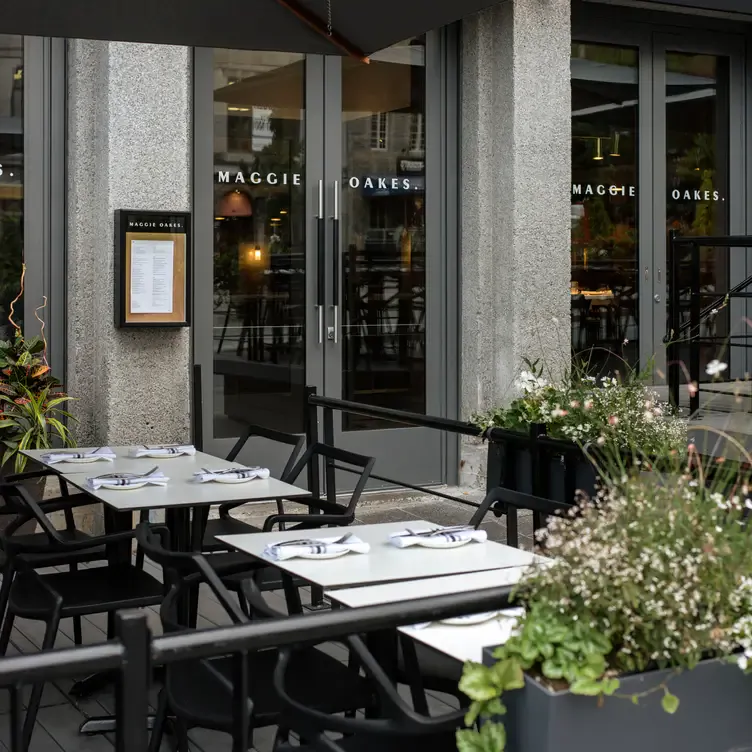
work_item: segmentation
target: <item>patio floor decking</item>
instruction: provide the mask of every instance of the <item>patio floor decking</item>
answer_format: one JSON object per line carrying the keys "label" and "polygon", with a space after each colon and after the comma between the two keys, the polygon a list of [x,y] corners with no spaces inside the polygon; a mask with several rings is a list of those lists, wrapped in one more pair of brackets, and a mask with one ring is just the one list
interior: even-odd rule
{"label": "patio floor decking", "polygon": [[[83,699],[74,698],[67,694],[73,679],[50,683],[46,685],[29,752],[113,752],[115,741],[114,735],[83,736],[78,733],[79,725],[89,717],[114,714],[115,706],[114,688],[108,688]],[[395,521],[425,519],[438,524],[454,524],[466,522],[473,512],[470,508],[449,502],[428,499],[415,503],[384,506],[380,504],[365,505],[357,520],[363,524]],[[43,622],[17,619],[7,654],[39,652],[44,630]],[[188,733],[192,752],[229,752],[232,743],[228,735],[202,729],[193,729]],[[229,619],[209,589],[202,588],[199,606],[198,628],[202,629],[229,624]],[[82,635],[85,644],[106,642],[106,615],[82,618]],[[0,752],[9,751],[9,699],[7,691],[0,691]],[[254,735],[254,749],[258,752],[270,752],[275,734],[275,727],[258,729]],[[506,542],[506,530],[503,522],[490,515],[483,524],[491,540]],[[73,647],[73,622],[69,619],[62,622],[55,644],[56,648]],[[161,625],[157,608],[147,609],[150,626],[155,634],[161,634]],[[264,594],[275,608],[286,610],[286,603],[279,592]],[[428,702],[440,712],[447,710],[446,697],[431,695]],[[150,705],[156,709],[158,687],[153,687],[150,694]],[[531,548],[532,542],[529,536],[520,535],[521,546]],[[166,751],[173,749],[173,742],[167,735],[161,748]],[[529,532],[529,521],[521,519],[520,532]],[[147,560],[145,566],[157,574],[161,574],[158,568]],[[345,655],[340,647],[332,645],[330,649]]]}

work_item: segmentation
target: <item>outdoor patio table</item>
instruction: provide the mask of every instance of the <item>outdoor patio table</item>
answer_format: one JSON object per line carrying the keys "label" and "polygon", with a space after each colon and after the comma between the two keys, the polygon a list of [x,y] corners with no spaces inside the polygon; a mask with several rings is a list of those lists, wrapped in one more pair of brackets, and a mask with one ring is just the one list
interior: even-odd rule
{"label": "outdoor patio table", "polygon": [[[406,581],[373,586],[326,591],[327,597],[337,605],[353,608],[418,599],[442,594],[457,593],[515,584],[527,567],[520,566],[512,568],[471,573],[428,579]],[[509,620],[494,619],[478,624],[450,625],[437,622],[424,627],[400,627],[399,631],[420,642],[462,663],[468,660],[478,662],[482,661],[482,651],[484,647],[501,644],[509,637],[511,624]]]}
{"label": "outdoor patio table", "polygon": [[429,522],[418,520],[407,522],[398,522],[358,525],[305,532],[308,537],[333,536],[349,532],[371,545],[368,554],[349,553],[343,557],[325,560],[315,560],[295,558],[277,561],[263,554],[267,545],[301,537],[301,530],[293,530],[264,533],[218,536],[218,539],[232,547],[273,565],[293,576],[328,589],[430,578],[460,573],[475,572],[529,564],[535,559],[532,553],[490,541],[482,543],[472,542],[460,547],[451,549],[433,549],[417,546],[400,549],[388,542],[389,534],[404,531],[406,524],[415,531],[432,529],[435,525]]}
{"label": "outdoor patio table", "polygon": [[[64,476],[69,484],[80,489],[104,505],[108,532],[133,529],[133,512],[148,509],[165,509],[166,523],[170,531],[170,544],[175,550],[191,550],[191,508],[236,501],[259,503],[282,498],[290,499],[310,497],[309,491],[272,478],[251,480],[245,483],[225,484],[215,482],[199,483],[194,481],[193,474],[202,468],[219,469],[243,466],[204,453],[166,458],[132,458],[127,456],[130,447],[113,447],[118,458],[111,462],[96,462],[83,464],[59,463],[49,466],[50,470]],[[93,489],[87,485],[86,478],[113,472],[146,472],[157,465],[169,479],[166,486],[149,485],[129,490]],[[81,733],[111,732],[116,728],[114,716],[87,719],[80,728]],[[114,566],[131,556],[130,543],[108,554],[109,563]],[[183,606],[185,623],[194,623],[198,605],[197,597]],[[103,676],[89,680],[89,685],[95,687],[102,683]],[[41,452],[26,453],[35,459]]]}

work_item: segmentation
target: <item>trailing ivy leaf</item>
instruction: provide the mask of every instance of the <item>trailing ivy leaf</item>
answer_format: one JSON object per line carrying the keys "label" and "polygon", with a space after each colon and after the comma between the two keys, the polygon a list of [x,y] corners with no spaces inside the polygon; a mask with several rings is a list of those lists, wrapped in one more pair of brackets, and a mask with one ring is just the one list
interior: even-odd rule
{"label": "trailing ivy leaf", "polygon": [[497,697],[485,704],[482,712],[482,716],[490,718],[497,716],[505,715],[507,711],[506,707],[503,703],[500,698]]}
{"label": "trailing ivy leaf", "polygon": [[[495,724],[487,723],[478,731],[465,729],[456,731],[456,740],[458,752],[503,752],[505,745],[505,736],[503,726],[496,726]],[[495,727],[501,732],[490,730]]]}
{"label": "trailing ivy leaf", "polygon": [[482,710],[484,709],[485,703],[473,701],[468,709],[464,719],[465,725],[469,727],[473,725],[479,716]]}
{"label": "trailing ivy leaf", "polygon": [[522,667],[518,661],[514,658],[511,658],[497,663],[491,668],[492,679],[498,691],[495,694],[508,690],[520,689],[524,687],[524,679]]}
{"label": "trailing ivy leaf", "polygon": [[555,648],[552,644],[548,643],[538,644],[538,652],[546,659],[552,658],[555,652]]}
{"label": "trailing ivy leaf", "polygon": [[496,683],[491,673],[491,669],[480,664],[472,662],[467,662],[464,667],[462,677],[459,683],[459,689],[473,701],[480,702],[491,700],[499,694]]}
{"label": "trailing ivy leaf", "polygon": [[662,706],[664,711],[670,714],[674,714],[678,710],[679,704],[679,698],[667,691],[662,698]]}
{"label": "trailing ivy leaf", "polygon": [[560,664],[553,660],[547,660],[542,663],[541,669],[543,673],[547,678],[556,680],[564,678],[564,669]]}
{"label": "trailing ivy leaf", "polygon": [[602,692],[604,695],[611,696],[617,691],[620,685],[620,680],[616,678],[611,678],[609,679],[605,679],[601,682],[602,688]]}
{"label": "trailing ivy leaf", "polygon": [[639,697],[637,694],[633,694],[631,698],[632,703],[635,705],[639,705]]}

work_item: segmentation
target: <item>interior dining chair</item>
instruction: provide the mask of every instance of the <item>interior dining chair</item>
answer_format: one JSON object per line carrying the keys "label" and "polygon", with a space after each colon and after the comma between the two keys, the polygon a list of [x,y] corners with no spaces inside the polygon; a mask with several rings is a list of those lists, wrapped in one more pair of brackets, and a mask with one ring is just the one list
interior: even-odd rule
{"label": "interior dining chair", "polygon": [[[224,657],[169,664],[166,669],[164,686],[160,694],[156,721],[150,744],[150,752],[158,751],[168,718],[174,719],[179,752],[187,752],[187,731],[195,726],[234,734],[238,729],[233,723],[233,677],[238,678],[237,657]],[[241,611],[203,554],[170,551],[148,525],[141,524],[137,531],[137,539],[149,557],[163,568],[165,581],[171,585],[160,611],[164,632],[186,631],[188,627],[180,622],[178,602],[203,583],[209,587],[233,624],[247,623],[250,618]],[[369,682],[323,651],[313,647],[300,650],[291,669],[290,683],[294,686],[293,694],[303,703],[330,713],[352,712],[373,707],[374,695]],[[247,655],[247,681],[249,702],[248,736],[252,737],[254,729],[275,725],[281,727],[277,737],[284,740],[286,732],[281,703],[272,689],[273,674],[279,652],[273,648]],[[282,619],[287,617],[267,605],[258,589],[250,581],[246,587],[254,618]]]}
{"label": "interior dining chair", "polygon": [[[277,745],[275,752],[409,752],[456,752],[457,747],[455,731],[464,726],[465,709],[460,709],[432,717],[417,711],[406,703],[386,673],[359,636],[349,636],[346,642],[366,676],[372,683],[378,695],[378,714],[374,717],[345,717],[326,712],[303,702],[291,691],[293,675],[290,670],[297,652],[295,648],[284,648],[279,651],[279,658],[274,673],[274,690],[281,701],[287,726],[300,737],[300,744],[293,745],[287,740]],[[343,735],[338,740],[331,737],[334,733]]]}
{"label": "interior dining chair", "polygon": [[[11,585],[17,572],[21,570],[32,570],[50,567],[67,566],[70,571],[76,571],[81,564],[105,560],[108,554],[104,545],[90,548],[42,553],[28,553],[16,555],[3,549],[0,566],[2,581],[0,588],[0,623],[4,617]],[[0,510],[0,515],[14,518],[5,526],[7,535],[15,534],[15,539],[22,542],[31,548],[46,543],[47,537],[44,532],[22,532],[25,523],[34,521],[33,515],[16,503],[14,493],[2,493],[2,488],[9,484],[8,490],[13,491],[14,484],[53,475],[48,469],[7,475],[0,482],[0,493],[4,502]],[[46,515],[58,512],[63,512],[64,529],[57,531],[65,541],[74,543],[90,541],[92,536],[76,528],[73,510],[80,507],[99,504],[86,494],[69,494],[67,485],[61,476],[57,476],[61,495],[38,502],[39,507]],[[80,617],[73,617],[74,644],[82,645],[82,626]]]}
{"label": "interior dining chair", "polygon": [[[45,630],[41,648],[43,652],[52,649],[61,619],[104,613],[110,614],[121,609],[158,605],[163,597],[163,585],[155,578],[130,564],[117,567],[93,567],[75,571],[46,573],[42,574],[32,569],[18,569],[9,590],[6,611],[0,633],[0,654],[5,656],[16,617],[45,622]],[[22,485],[3,484],[0,489],[5,500],[12,499],[15,505],[39,525],[45,540],[29,543],[24,536],[15,536],[10,526],[0,533],[3,547],[10,559],[17,562],[23,557],[37,554],[62,555],[132,540],[136,531],[129,531],[90,538],[82,541],[71,541],[54,528],[43,511]],[[25,750],[29,744],[44,687],[43,683],[35,683],[32,687],[22,734]]]}

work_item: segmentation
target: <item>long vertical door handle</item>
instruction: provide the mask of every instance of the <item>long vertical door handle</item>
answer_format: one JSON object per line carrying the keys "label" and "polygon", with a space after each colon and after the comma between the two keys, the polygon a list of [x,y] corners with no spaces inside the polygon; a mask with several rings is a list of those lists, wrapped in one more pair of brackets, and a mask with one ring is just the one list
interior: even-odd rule
{"label": "long vertical door handle", "polygon": [[340,191],[340,186],[339,181],[334,181],[333,188],[333,214],[332,218],[333,222],[332,234],[333,240],[333,278],[332,282],[333,298],[333,312],[334,344],[338,343],[339,324],[338,317],[340,301],[340,278],[341,274],[340,267],[340,213],[339,209]]}
{"label": "long vertical door handle", "polygon": [[318,319],[318,343],[323,344],[323,322],[325,302],[325,228],[326,230],[324,211],[324,187],[323,180],[318,180],[318,202],[316,223],[317,225],[317,278],[316,292],[317,300],[316,307]]}

